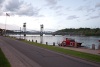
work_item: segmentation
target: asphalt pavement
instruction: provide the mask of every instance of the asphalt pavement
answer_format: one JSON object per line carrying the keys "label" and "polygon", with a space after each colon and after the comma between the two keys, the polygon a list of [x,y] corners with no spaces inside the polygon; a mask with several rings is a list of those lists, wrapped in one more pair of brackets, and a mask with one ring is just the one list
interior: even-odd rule
{"label": "asphalt pavement", "polygon": [[[14,62],[16,65],[16,67],[18,67],[19,67],[18,64],[15,63],[20,63],[19,62],[21,63],[20,67],[100,67],[98,66],[100,65],[90,62],[80,59],[66,55],[62,54],[49,50],[39,47],[25,43],[20,41],[5,37],[0,36],[0,48],[4,49],[8,49],[5,51],[9,51],[11,53],[8,53],[12,55],[17,59],[13,59],[13,62],[10,61],[10,62],[12,65],[12,67],[15,67],[14,65]],[[8,58],[9,60],[9,57]]]}

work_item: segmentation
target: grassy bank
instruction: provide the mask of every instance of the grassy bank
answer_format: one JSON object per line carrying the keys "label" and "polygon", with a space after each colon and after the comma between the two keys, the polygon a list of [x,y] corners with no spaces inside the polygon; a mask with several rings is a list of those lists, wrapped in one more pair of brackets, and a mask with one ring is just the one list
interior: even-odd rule
{"label": "grassy bank", "polygon": [[3,53],[1,49],[0,50],[0,67],[11,67],[10,63],[8,61]]}
{"label": "grassy bank", "polygon": [[61,53],[65,54],[76,57],[81,58],[87,60],[96,62],[100,62],[100,56],[92,54],[81,52],[67,49],[65,49],[53,46],[42,44],[33,42],[25,41],[27,43],[31,44],[44,48],[55,51]]}

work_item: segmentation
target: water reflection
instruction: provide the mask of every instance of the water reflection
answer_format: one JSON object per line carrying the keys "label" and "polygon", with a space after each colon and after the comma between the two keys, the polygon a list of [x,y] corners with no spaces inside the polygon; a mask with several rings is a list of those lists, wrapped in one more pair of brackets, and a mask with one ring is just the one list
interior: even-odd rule
{"label": "water reflection", "polygon": [[40,36],[40,43],[43,44],[43,36]]}

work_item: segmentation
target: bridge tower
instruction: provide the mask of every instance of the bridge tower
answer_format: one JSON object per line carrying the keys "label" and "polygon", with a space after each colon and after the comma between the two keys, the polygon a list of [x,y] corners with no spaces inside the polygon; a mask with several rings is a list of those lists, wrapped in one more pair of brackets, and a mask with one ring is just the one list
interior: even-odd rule
{"label": "bridge tower", "polygon": [[26,36],[26,23],[27,22],[23,23],[23,27],[24,35],[24,40]]}
{"label": "bridge tower", "polygon": [[40,36],[43,36],[43,24],[41,24],[40,27]]}
{"label": "bridge tower", "polygon": [[40,26],[40,43],[43,43],[43,29],[44,27],[42,23]]}

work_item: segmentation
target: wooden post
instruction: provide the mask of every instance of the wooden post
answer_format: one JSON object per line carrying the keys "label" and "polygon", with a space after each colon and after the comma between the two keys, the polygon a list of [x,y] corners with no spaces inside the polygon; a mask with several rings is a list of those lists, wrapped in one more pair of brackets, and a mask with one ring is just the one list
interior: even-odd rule
{"label": "wooden post", "polygon": [[95,44],[92,44],[92,49],[95,50]]}
{"label": "wooden post", "polygon": [[32,42],[35,42],[33,40],[32,38]]}
{"label": "wooden post", "polygon": [[36,42],[37,44],[37,39]]}
{"label": "wooden post", "polygon": [[48,42],[46,42],[46,45],[48,45]]}
{"label": "wooden post", "polygon": [[55,46],[55,42],[53,42],[53,46]]}
{"label": "wooden post", "polygon": [[98,50],[100,50],[100,43],[98,46]]}

